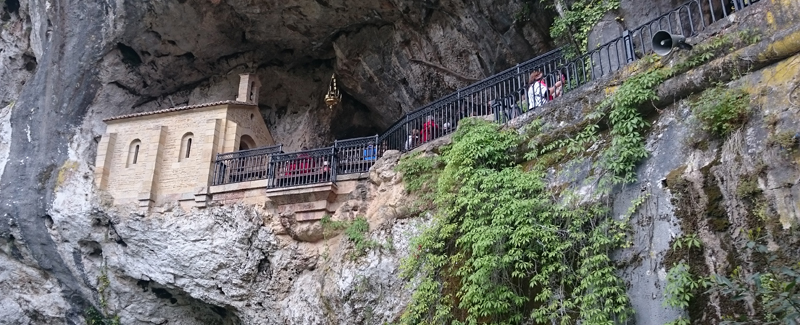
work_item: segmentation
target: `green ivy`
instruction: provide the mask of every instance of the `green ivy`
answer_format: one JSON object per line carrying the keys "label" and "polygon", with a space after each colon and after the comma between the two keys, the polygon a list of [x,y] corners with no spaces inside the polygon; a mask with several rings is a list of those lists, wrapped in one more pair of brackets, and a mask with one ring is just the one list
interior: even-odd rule
{"label": "green ivy", "polygon": [[121,325],[119,316],[115,315],[109,318],[106,317],[100,312],[92,306],[91,306],[85,310],[84,314],[87,325]]}
{"label": "green ivy", "polygon": [[368,250],[379,246],[379,244],[367,237],[369,230],[369,224],[365,217],[359,216],[345,229],[345,233],[349,241],[354,244],[354,256],[356,257],[365,255]]}
{"label": "green ivy", "polygon": [[[664,305],[676,308],[685,309],[688,307],[691,300],[694,296],[695,292],[700,286],[702,282],[694,278],[690,272],[690,267],[683,260],[670,269],[667,274],[666,297]],[[670,325],[688,325],[691,323],[682,314],[677,320],[667,323]]]}
{"label": "green ivy", "polygon": [[[576,200],[556,200],[547,188],[546,173],[539,167],[525,172],[516,162],[516,150],[523,138],[517,133],[486,121],[468,119],[461,122],[450,146],[442,149],[440,161],[445,167],[437,177],[424,179],[429,185],[435,184],[434,217],[431,226],[412,242],[412,251],[400,266],[406,278],[421,277],[415,284],[413,299],[400,321],[405,324],[518,324],[524,321],[570,323],[580,320],[584,324],[606,324],[627,319],[632,314],[624,285],[617,275],[608,254],[613,250],[627,245],[626,220],[616,221],[609,217],[607,209],[599,205],[578,205]],[[421,175],[404,172],[404,178],[408,183]]]}
{"label": "green ivy", "polygon": [[352,258],[356,258],[365,255],[368,250],[382,246],[377,242],[368,238],[369,224],[365,217],[361,215],[357,216],[354,221],[336,221],[332,220],[330,215],[325,215],[320,221],[323,231],[323,238],[329,238],[333,235],[335,231],[344,230],[345,236],[354,246],[354,250],[350,256]]}
{"label": "green ivy", "polygon": [[700,97],[690,103],[693,113],[701,123],[703,129],[717,136],[724,137],[740,127],[746,122],[749,109],[749,95],[744,91],[740,89],[729,89],[721,85],[716,87],[705,90]]}
{"label": "green ivy", "polygon": [[759,244],[750,240],[747,245],[748,250],[753,250],[761,254],[768,254],[768,262],[772,265],[764,272],[758,272],[745,275],[740,266],[735,269],[729,277],[716,274],[710,276],[706,284],[709,293],[715,292],[726,296],[735,301],[746,301],[751,302],[762,311],[746,319],[738,319],[728,315],[724,315],[725,321],[721,324],[797,324],[800,317],[800,263],[795,262],[787,266],[776,265],[778,252],[772,252],[764,245]]}
{"label": "green ivy", "polygon": [[556,17],[550,29],[550,33],[553,38],[563,40],[569,43],[566,54],[570,57],[587,51],[588,47],[588,34],[602,18],[609,11],[618,9],[620,4],[619,0],[579,0],[568,3],[561,0],[554,0],[552,5],[562,7],[561,15]]}
{"label": "green ivy", "polygon": [[699,237],[695,234],[684,235],[679,237],[674,240],[672,247],[673,250],[677,250],[682,249],[685,247],[689,250],[693,248],[701,248],[702,243]]}
{"label": "green ivy", "polygon": [[[110,285],[110,282],[107,274],[107,270],[104,264],[98,277],[98,285],[97,292],[98,290],[99,301],[102,312],[91,306],[85,310],[84,315],[88,325],[120,325],[120,319],[118,315],[114,314],[109,314],[107,303],[107,295],[106,291]],[[109,315],[108,317],[104,315]]]}
{"label": "green ivy", "polygon": [[648,102],[658,100],[655,89],[660,84],[669,76],[663,69],[652,69],[645,72],[637,74],[626,80],[602,106],[609,106],[608,120],[611,127],[611,145],[604,155],[601,165],[611,172],[614,183],[629,182],[635,180],[635,168],[639,161],[647,157],[648,153],[645,147],[645,130],[650,126],[638,110],[639,106]]}

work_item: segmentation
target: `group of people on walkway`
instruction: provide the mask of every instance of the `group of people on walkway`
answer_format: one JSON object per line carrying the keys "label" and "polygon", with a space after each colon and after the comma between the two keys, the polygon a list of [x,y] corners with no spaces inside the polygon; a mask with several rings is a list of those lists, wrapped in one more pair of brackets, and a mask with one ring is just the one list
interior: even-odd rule
{"label": "group of people on walkway", "polygon": [[[546,103],[562,95],[564,78],[561,74],[556,75],[550,82],[547,81],[543,72],[537,70],[530,74],[525,88],[521,89],[519,93],[525,95],[520,97],[518,102],[514,95],[507,96],[507,98],[499,98],[490,100],[486,109],[479,109],[477,114],[475,108],[469,109],[470,115],[463,112],[457,116],[459,120],[466,117],[484,115],[480,113],[497,114],[503,114],[506,120],[513,118],[519,115],[523,112],[519,104],[525,105],[525,111],[542,106]],[[457,122],[448,121],[444,121],[441,129],[435,121],[433,115],[428,115],[420,128],[414,128],[409,131],[404,146],[405,151],[410,150],[420,145],[450,132]],[[500,103],[503,101],[511,101],[511,103]]]}

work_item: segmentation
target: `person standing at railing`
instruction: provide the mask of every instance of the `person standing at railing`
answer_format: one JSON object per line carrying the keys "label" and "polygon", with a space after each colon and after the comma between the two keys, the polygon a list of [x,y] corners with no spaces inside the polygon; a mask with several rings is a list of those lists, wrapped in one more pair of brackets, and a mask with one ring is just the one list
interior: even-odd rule
{"label": "person standing at railing", "polygon": [[408,151],[414,148],[419,140],[419,130],[417,129],[413,129],[411,133],[409,134],[407,139],[405,143],[405,151]]}
{"label": "person standing at railing", "polygon": [[529,109],[542,106],[549,101],[551,94],[556,94],[558,89],[558,94],[560,94],[561,85],[561,81],[557,81],[553,87],[549,87],[544,79],[544,74],[540,71],[533,71],[529,78],[529,84],[527,89],[527,93]]}
{"label": "person standing at railing", "polygon": [[306,147],[303,147],[302,152],[298,155],[299,161],[299,169],[298,174],[308,174],[312,172],[314,165],[313,158],[305,151],[308,150]]}
{"label": "person standing at railing", "polygon": [[377,159],[377,150],[373,145],[371,141],[363,152],[363,156],[365,161],[373,161]]}
{"label": "person standing at railing", "polygon": [[429,115],[427,117],[427,121],[423,124],[421,134],[421,143],[425,143],[428,141],[433,140],[435,136],[434,132],[438,131],[438,127],[434,121],[433,116]]}
{"label": "person standing at railing", "polygon": [[323,166],[321,172],[321,177],[320,181],[323,182],[329,182],[331,181],[330,172],[330,166],[328,161],[324,160],[323,162]]}

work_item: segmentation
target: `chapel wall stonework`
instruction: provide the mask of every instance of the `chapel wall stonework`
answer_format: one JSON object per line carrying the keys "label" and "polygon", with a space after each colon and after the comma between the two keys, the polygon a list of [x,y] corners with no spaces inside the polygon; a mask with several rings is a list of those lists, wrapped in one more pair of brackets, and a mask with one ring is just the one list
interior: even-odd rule
{"label": "chapel wall stonework", "polygon": [[[274,145],[272,138],[255,106],[230,104],[216,105],[107,121],[107,130],[98,147],[95,176],[97,186],[114,198],[114,204],[137,204],[141,207],[159,206],[169,202],[184,201],[194,201],[197,194],[208,189],[209,181],[213,175],[213,165],[216,154],[237,150],[242,135],[249,135],[258,146]],[[131,145],[139,140],[138,155]],[[185,154],[187,145],[190,149],[188,158]],[[190,146],[185,142],[189,137],[192,141]],[[132,155],[136,155],[136,163],[132,163]]]}

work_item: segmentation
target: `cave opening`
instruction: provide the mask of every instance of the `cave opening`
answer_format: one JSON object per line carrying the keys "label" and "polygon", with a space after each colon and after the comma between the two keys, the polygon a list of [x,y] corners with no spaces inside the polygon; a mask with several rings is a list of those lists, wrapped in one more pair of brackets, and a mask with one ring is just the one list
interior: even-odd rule
{"label": "cave opening", "polygon": [[23,54],[24,69],[27,71],[32,72],[36,69],[37,65],[37,61],[35,57],[31,55],[27,54]]}
{"label": "cave opening", "polygon": [[129,65],[136,66],[140,65],[142,62],[142,60],[138,53],[131,47],[122,43],[118,43],[117,48],[120,52],[122,56],[122,62]]}
{"label": "cave opening", "polygon": [[17,13],[20,7],[20,5],[19,0],[5,0],[4,3],[5,10],[9,13]]}
{"label": "cave opening", "polygon": [[373,136],[383,131],[382,127],[376,124],[377,119],[374,115],[375,113],[368,107],[345,92],[342,95],[341,107],[334,109],[334,115],[331,121],[330,133],[333,138],[339,140],[369,136]]}

